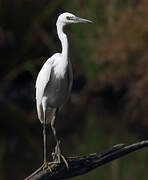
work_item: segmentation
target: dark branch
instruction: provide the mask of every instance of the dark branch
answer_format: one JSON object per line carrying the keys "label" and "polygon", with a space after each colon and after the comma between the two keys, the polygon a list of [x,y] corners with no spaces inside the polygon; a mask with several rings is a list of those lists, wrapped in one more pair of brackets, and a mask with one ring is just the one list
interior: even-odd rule
{"label": "dark branch", "polygon": [[27,178],[24,180],[60,180],[69,178],[81,175],[86,173],[92,170],[109,162],[119,158],[137,150],[145,147],[148,146],[148,141],[143,141],[138,143],[130,145],[126,145],[122,144],[116,145],[105,151],[101,153],[90,154],[90,155],[78,157],[68,158],[66,158],[67,162],[68,162],[69,168],[66,167],[64,162],[59,163],[61,164],[56,165],[52,165],[52,171],[50,170],[41,170]]}

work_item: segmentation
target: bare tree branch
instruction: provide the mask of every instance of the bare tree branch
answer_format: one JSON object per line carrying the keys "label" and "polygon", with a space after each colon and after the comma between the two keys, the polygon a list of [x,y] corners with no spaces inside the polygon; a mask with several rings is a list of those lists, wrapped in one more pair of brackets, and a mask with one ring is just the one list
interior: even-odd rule
{"label": "bare tree branch", "polygon": [[116,145],[105,151],[100,153],[96,153],[80,157],[66,158],[67,162],[68,162],[69,168],[67,168],[64,162],[62,162],[59,164],[55,164],[51,166],[52,170],[40,170],[34,173],[25,179],[26,180],[60,180],[70,178],[84,174],[96,168],[114,160],[126,155],[137,150],[145,147],[148,146],[148,140],[146,141],[142,141],[138,143],[130,145],[120,144]]}

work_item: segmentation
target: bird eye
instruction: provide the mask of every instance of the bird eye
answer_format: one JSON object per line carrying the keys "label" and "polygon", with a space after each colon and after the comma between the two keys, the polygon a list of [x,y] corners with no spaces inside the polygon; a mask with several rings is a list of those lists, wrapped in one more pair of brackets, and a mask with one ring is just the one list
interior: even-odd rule
{"label": "bird eye", "polygon": [[68,16],[67,17],[66,16],[67,20],[72,20],[72,17]]}

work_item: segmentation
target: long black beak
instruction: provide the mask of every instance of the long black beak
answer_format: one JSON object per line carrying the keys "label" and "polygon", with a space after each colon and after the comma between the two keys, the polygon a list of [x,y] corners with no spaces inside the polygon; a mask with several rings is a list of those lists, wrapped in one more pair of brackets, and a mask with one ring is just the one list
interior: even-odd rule
{"label": "long black beak", "polygon": [[94,23],[92,21],[85,19],[77,17],[76,18],[76,22],[79,23],[91,23],[89,24]]}

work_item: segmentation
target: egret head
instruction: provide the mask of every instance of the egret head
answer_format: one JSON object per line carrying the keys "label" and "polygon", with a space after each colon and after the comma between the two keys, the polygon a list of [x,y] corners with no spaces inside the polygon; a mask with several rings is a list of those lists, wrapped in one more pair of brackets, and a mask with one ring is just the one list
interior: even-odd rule
{"label": "egret head", "polygon": [[63,25],[65,25],[73,23],[94,23],[92,21],[78,17],[71,13],[69,13],[67,12],[62,14],[58,17],[57,24],[59,23]]}

